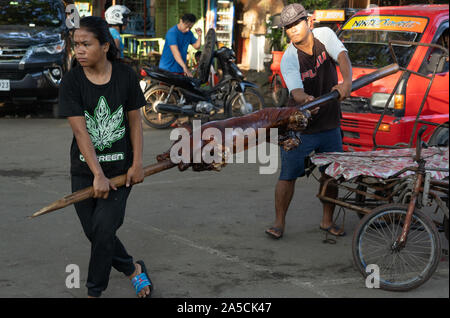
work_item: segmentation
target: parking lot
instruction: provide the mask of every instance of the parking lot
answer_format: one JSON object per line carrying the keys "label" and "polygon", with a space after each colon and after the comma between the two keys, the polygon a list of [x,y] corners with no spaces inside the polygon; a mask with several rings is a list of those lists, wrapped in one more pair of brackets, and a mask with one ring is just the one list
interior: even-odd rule
{"label": "parking lot", "polygon": [[[449,275],[448,256],[444,256],[434,276],[420,288],[404,293],[396,293],[366,288],[362,277],[353,265],[351,248],[352,234],[359,220],[355,212],[347,211],[344,225],[348,235],[338,239],[336,244],[324,244],[324,234],[319,228],[321,205],[316,196],[318,182],[312,177],[297,182],[296,192],[288,214],[285,236],[277,241],[271,239],[263,232],[274,220],[274,187],[279,173],[260,176],[258,164],[230,164],[220,172],[180,172],[175,168],[146,178],[143,183],[134,187],[129,198],[125,221],[118,234],[130,254],[145,261],[155,286],[154,298],[187,297],[227,298],[232,297],[285,297],[302,298],[357,297],[378,298],[429,297],[449,297]],[[1,147],[0,166],[0,251],[0,297],[86,297],[85,285],[90,251],[90,245],[82,230],[73,206],[68,207],[34,219],[26,218],[42,207],[70,193],[69,150],[72,134],[67,120],[9,115],[3,114],[0,120],[0,141]],[[144,165],[156,163],[155,156],[168,149],[170,130],[156,130],[144,127]],[[135,297],[130,281],[113,269],[108,289],[104,292],[103,297]],[[78,265],[80,272],[80,288],[66,288],[66,279],[69,274],[65,268],[70,264]],[[448,242],[442,234],[443,248],[448,249]]]}

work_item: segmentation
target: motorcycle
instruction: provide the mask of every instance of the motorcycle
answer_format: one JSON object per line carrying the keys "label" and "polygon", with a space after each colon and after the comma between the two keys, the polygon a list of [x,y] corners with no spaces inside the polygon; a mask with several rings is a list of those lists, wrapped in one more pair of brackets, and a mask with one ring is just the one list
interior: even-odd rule
{"label": "motorcycle", "polygon": [[[170,126],[179,118],[187,116],[191,119],[199,119],[205,122],[214,118],[220,119],[244,115],[262,109],[265,101],[259,92],[256,84],[244,80],[244,76],[235,63],[235,53],[225,46],[215,51],[216,41],[216,35],[214,29],[210,29],[206,36],[204,49],[201,54],[197,71],[198,78],[192,78],[159,69],[143,68],[146,73],[153,83],[158,83],[145,89],[144,94],[148,104],[141,108],[142,117],[146,124],[154,128],[166,128]],[[222,71],[222,77],[217,85],[207,88],[201,86],[207,83],[214,58],[217,58],[218,66]]]}
{"label": "motorcycle", "polygon": [[273,61],[270,67],[272,73],[269,77],[270,88],[272,100],[275,107],[282,107],[286,105],[289,96],[289,92],[282,76],[280,67],[281,59],[283,55],[284,51],[272,51]]}

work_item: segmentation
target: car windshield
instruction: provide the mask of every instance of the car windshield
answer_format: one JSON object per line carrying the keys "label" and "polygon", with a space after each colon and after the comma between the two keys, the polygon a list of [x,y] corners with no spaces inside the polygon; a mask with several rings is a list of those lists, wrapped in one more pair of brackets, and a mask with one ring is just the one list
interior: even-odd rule
{"label": "car windshield", "polygon": [[[357,29],[359,30],[344,30],[340,33],[339,37],[347,49],[351,61],[354,66],[380,68],[395,62],[394,61],[389,48],[388,42],[392,40],[398,40],[402,41],[415,42],[418,38],[419,33],[413,32],[385,31]],[[396,45],[392,45],[399,66],[406,67],[416,47],[412,45]]]}
{"label": "car windshield", "polygon": [[0,0],[0,25],[19,25],[31,27],[59,27],[62,23],[64,19],[63,11],[58,8],[56,1],[52,0],[16,0],[12,1],[8,0]]}

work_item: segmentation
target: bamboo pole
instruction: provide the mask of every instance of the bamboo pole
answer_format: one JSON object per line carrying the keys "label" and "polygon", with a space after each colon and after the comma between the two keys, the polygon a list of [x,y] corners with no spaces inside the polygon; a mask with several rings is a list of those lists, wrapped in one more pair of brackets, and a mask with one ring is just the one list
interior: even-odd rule
{"label": "bamboo pole", "polygon": [[[93,197],[94,193],[92,185],[89,187],[85,188],[68,195],[48,205],[36,212],[28,218],[34,218],[65,207],[72,204],[82,201],[89,198]],[[144,167],[144,177],[146,177],[171,168],[175,166],[170,160],[165,160],[149,166]],[[110,179],[116,187],[120,187],[125,185],[126,181],[126,174],[123,174]]]}
{"label": "bamboo pole", "polygon": [[[84,200],[93,196],[94,192],[92,186],[73,193],[62,198],[45,207],[33,214],[30,218],[33,218]],[[263,120],[258,121],[253,118],[257,112],[237,118],[231,118],[221,121],[211,122],[204,125],[211,125],[213,122],[216,128],[222,128],[223,130],[227,127],[234,128],[239,127],[243,127],[249,123],[255,128],[262,128],[267,123]],[[352,83],[352,92],[375,81],[397,72],[400,67],[396,64],[391,64],[365,76],[359,78]],[[322,96],[307,104],[298,107],[298,110],[306,110],[323,104],[326,102],[339,97],[339,92],[335,90]],[[152,165],[144,167],[144,175],[145,177],[176,166],[169,160],[164,160]],[[111,180],[117,188],[126,184],[126,174],[112,178]],[[292,113],[281,121],[276,118],[273,122],[269,122],[270,127],[276,127],[276,125],[287,124]],[[267,112],[267,109],[258,112]]]}

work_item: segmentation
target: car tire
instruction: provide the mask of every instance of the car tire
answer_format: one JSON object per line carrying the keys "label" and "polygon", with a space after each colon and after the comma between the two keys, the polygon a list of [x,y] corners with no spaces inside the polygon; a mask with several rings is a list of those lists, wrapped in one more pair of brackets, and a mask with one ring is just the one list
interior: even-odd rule
{"label": "car tire", "polygon": [[449,127],[448,123],[445,124],[435,129],[432,135],[429,140],[428,145],[431,146],[448,146],[449,144]]}
{"label": "car tire", "polygon": [[59,103],[52,103],[51,105],[52,110],[53,118],[61,118],[61,116],[59,114]]}

